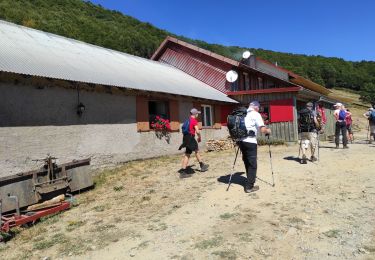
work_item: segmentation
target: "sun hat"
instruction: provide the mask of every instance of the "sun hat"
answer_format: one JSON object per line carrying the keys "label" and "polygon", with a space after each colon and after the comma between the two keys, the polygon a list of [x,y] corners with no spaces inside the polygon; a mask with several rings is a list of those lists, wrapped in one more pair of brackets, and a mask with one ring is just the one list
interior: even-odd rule
{"label": "sun hat", "polygon": [[334,107],[341,107],[342,105],[342,103],[339,103],[339,102],[335,104]]}
{"label": "sun hat", "polygon": [[251,105],[249,106],[260,107],[260,103],[257,101],[253,101],[249,104]]}
{"label": "sun hat", "polygon": [[194,108],[190,110],[190,113],[193,115],[200,114],[202,113],[195,108]]}

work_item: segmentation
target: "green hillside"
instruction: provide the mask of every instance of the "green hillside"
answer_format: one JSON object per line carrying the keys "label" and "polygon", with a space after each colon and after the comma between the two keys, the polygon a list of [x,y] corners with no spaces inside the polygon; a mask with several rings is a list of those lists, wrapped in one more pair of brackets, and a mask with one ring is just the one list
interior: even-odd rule
{"label": "green hillside", "polygon": [[[164,30],[159,29],[148,23],[145,23],[116,11],[112,11],[91,3],[79,0],[0,0],[0,19],[76,39],[90,43],[144,57],[149,58],[167,35],[177,36]],[[266,50],[249,48],[258,57],[277,63],[282,66],[329,88],[338,87],[348,88],[361,91],[364,99],[368,101],[375,101],[375,61],[350,62],[339,58],[329,58],[321,56],[311,56],[277,52]],[[190,39],[180,36],[176,37],[225,56],[238,59],[243,50],[248,48],[233,46],[224,46],[216,44],[210,44],[203,41]]]}

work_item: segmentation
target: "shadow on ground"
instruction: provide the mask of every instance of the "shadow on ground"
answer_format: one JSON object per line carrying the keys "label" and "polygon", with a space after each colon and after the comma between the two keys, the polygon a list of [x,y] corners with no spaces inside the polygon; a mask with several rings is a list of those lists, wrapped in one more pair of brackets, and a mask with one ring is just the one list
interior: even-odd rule
{"label": "shadow on ground", "polygon": [[295,156],[289,156],[282,158],[285,160],[294,161],[300,163],[300,158]]}
{"label": "shadow on ground", "polygon": [[[245,178],[247,177],[241,176],[245,173],[243,172],[237,172],[235,173],[234,173],[231,180],[231,184],[235,184],[243,186],[245,185],[247,179]],[[228,184],[229,180],[231,175],[229,174],[230,175],[221,176],[217,179],[218,181],[223,183]]]}

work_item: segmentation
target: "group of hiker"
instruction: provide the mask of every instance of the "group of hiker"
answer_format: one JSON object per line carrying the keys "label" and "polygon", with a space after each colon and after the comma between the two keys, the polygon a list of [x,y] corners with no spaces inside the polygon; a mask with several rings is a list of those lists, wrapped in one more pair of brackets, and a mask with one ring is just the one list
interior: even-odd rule
{"label": "group of hiker", "polygon": [[[299,129],[301,134],[300,147],[302,151],[302,156],[301,163],[306,165],[307,161],[306,153],[309,146],[311,150],[311,156],[310,160],[313,162],[317,161],[316,150],[319,140],[319,134],[324,133],[325,127],[327,121],[323,105],[320,102],[316,103],[315,110],[312,102],[306,103],[306,107],[298,112],[298,119]],[[337,103],[334,105],[335,111],[334,110],[335,126],[335,141],[336,149],[339,149],[340,139],[340,133],[342,136],[343,149],[349,148],[348,144],[348,140],[353,142],[354,138],[352,128],[352,114],[342,103]]]}
{"label": "group of hiker", "polygon": [[[268,136],[271,134],[271,130],[266,127],[259,111],[261,104],[257,101],[251,101],[248,108],[235,111],[228,118],[228,129],[232,138],[236,143],[241,151],[247,177],[244,187],[245,193],[254,192],[260,188],[254,185],[256,180],[257,166],[257,137],[260,132]],[[302,151],[302,157],[300,163],[306,164],[308,160],[307,153],[309,147],[311,152],[310,161],[314,162],[318,160],[316,153],[319,147],[319,135],[324,133],[327,120],[323,104],[320,102],[315,103],[307,102],[304,108],[298,111],[298,125],[301,138],[300,143],[300,151]],[[202,141],[197,118],[201,112],[194,108],[191,110],[189,119],[185,121],[182,127],[183,137],[183,142],[179,149],[186,148],[182,161],[182,168],[178,171],[181,178],[191,177],[188,166],[190,156],[193,151],[200,165],[201,172],[207,171],[209,166],[203,162],[201,155],[198,148],[198,143]],[[352,113],[341,103],[334,104],[335,132],[335,148],[339,150],[340,144],[340,133],[342,136],[342,141],[343,149],[349,149],[348,141],[353,142],[354,139],[352,127]],[[370,108],[364,115],[369,121],[369,129],[370,135],[375,142],[375,108]],[[197,136],[197,141],[194,137]]]}
{"label": "group of hiker", "polygon": [[[253,192],[259,189],[259,187],[254,185],[256,180],[257,166],[257,136],[259,132],[269,135],[271,134],[271,129],[266,128],[262,117],[259,112],[260,106],[259,101],[252,101],[249,105],[249,107],[243,111],[243,117],[241,117],[241,122],[236,126],[239,126],[238,131],[238,138],[236,141],[242,153],[242,157],[246,170],[246,174],[247,178],[244,187],[245,192],[248,193]],[[201,137],[197,119],[201,112],[194,108],[190,110],[190,117],[182,124],[183,141],[179,149],[185,148],[185,152],[182,161],[182,168],[179,170],[180,178],[186,178],[191,176],[188,166],[189,159],[193,151],[200,165],[200,170],[203,172],[208,170],[208,164],[204,163],[199,151],[198,144],[201,140]],[[195,139],[195,135],[197,135],[197,140]]]}

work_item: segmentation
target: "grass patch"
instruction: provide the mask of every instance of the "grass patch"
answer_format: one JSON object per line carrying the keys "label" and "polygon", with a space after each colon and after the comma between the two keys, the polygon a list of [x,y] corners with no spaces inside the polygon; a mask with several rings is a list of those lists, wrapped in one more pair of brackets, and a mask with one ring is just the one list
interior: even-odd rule
{"label": "grass patch", "polygon": [[94,177],[94,184],[95,188],[100,187],[107,183],[110,177],[117,173],[120,170],[116,169],[111,169],[113,170],[105,170],[100,173]]}
{"label": "grass patch", "polygon": [[[16,256],[12,258],[9,258],[9,260],[29,260],[31,255],[33,255],[33,252],[30,250],[23,250],[21,253]],[[6,259],[8,260],[8,258],[4,258]]]}
{"label": "grass patch", "polygon": [[34,239],[40,237],[38,236],[42,236],[44,237],[47,232],[47,229],[42,226],[38,225],[34,226],[33,226],[30,228],[24,229],[23,232],[19,232],[22,230],[20,229],[12,229],[14,230],[18,230],[17,232],[19,233],[16,237],[22,241],[27,242]]}
{"label": "grass patch", "polygon": [[86,224],[86,222],[84,221],[69,221],[68,224],[67,228],[66,226],[66,231],[69,232],[70,232]]}
{"label": "grass patch", "polygon": [[126,235],[119,229],[115,229],[113,230],[109,230],[101,232],[97,235],[100,237],[98,246],[100,250],[101,249],[107,246],[111,243],[113,243],[117,242]]}
{"label": "grass patch", "polygon": [[59,222],[60,218],[61,220],[62,214],[58,213],[57,214],[44,217],[40,219],[41,221],[42,222],[48,225],[53,224]]}
{"label": "grass patch", "polygon": [[[9,240],[12,236],[11,234],[3,232],[0,232],[0,241],[5,241]],[[2,244],[0,244],[0,253],[3,249],[4,250],[5,247],[2,247]]]}
{"label": "grass patch", "polygon": [[8,246],[4,243],[0,243],[0,252],[4,251],[9,248],[8,247]]}
{"label": "grass patch", "polygon": [[262,145],[261,146],[270,144],[271,145],[284,145],[286,144],[285,140],[274,139],[270,138],[268,141],[268,139],[264,137],[259,137],[261,138],[257,138],[257,141],[258,145]]}
{"label": "grass patch", "polygon": [[142,201],[150,201],[151,199],[151,197],[149,196],[143,196],[142,199]]}
{"label": "grass patch", "polygon": [[340,235],[341,231],[336,229],[332,229],[332,230],[327,231],[323,233],[326,236],[330,238],[338,238]]}
{"label": "grass patch", "polygon": [[121,185],[119,186],[114,186],[113,189],[116,193],[117,192],[122,191],[124,187]]}
{"label": "grass patch", "polygon": [[221,245],[223,240],[223,237],[219,236],[217,236],[207,240],[203,240],[197,243],[196,243],[194,247],[198,249],[204,250],[205,249],[217,247]]}
{"label": "grass patch", "polygon": [[232,260],[237,259],[236,252],[233,250],[230,250],[226,251],[214,251],[212,254],[217,256],[223,259],[225,259]]}
{"label": "grass patch", "polygon": [[367,245],[363,246],[364,249],[369,252],[373,252],[371,253],[375,252],[375,245]]}
{"label": "grass patch", "polygon": [[219,216],[219,217],[224,220],[225,220],[238,216],[238,214],[236,213],[225,213]]}
{"label": "grass patch", "polygon": [[58,250],[61,255],[80,255],[90,250],[92,250],[91,247],[91,240],[84,240],[77,238],[78,239],[70,240],[69,240],[59,246],[59,250]]}
{"label": "grass patch", "polygon": [[303,225],[305,224],[305,221],[300,218],[296,217],[291,217],[293,218],[289,218],[288,221],[289,221],[288,226],[293,227],[299,230],[301,230]]}
{"label": "grass patch", "polygon": [[167,229],[167,225],[165,223],[161,223],[156,226],[154,225],[149,225],[147,229],[149,230],[156,231],[163,231]]}
{"label": "grass patch", "polygon": [[99,205],[92,208],[92,209],[97,212],[102,212],[106,210],[107,206],[105,205]]}
{"label": "grass patch", "polygon": [[111,229],[116,228],[116,225],[112,224],[105,224],[107,225],[99,224],[101,225],[97,225],[97,227],[91,229],[90,232],[105,232],[110,230]]}
{"label": "grass patch", "polygon": [[33,248],[33,249],[37,250],[41,250],[46,249],[52,247],[57,244],[61,244],[69,242],[68,241],[67,237],[63,234],[62,233],[58,233],[49,238],[48,237],[40,241],[34,243]]}
{"label": "grass patch", "polygon": [[253,240],[252,234],[248,233],[240,233],[235,235],[238,237],[239,241],[240,240],[244,242],[252,242]]}

